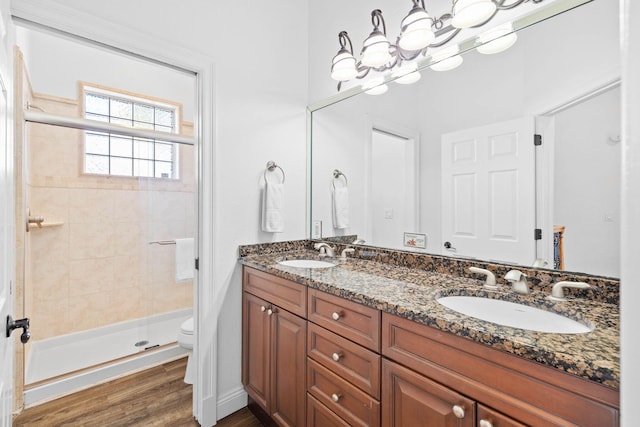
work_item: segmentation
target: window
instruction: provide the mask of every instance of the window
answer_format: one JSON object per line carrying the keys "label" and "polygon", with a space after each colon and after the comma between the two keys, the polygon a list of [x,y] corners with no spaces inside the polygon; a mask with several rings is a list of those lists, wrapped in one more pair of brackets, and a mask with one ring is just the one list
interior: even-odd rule
{"label": "window", "polygon": [[[115,134],[87,131],[85,135],[84,156],[84,172],[88,174],[113,175],[118,176],[167,178],[178,179],[178,144]],[[179,114],[179,106],[92,87],[84,86],[84,100],[85,118],[141,129],[147,129],[177,134],[177,118]]]}

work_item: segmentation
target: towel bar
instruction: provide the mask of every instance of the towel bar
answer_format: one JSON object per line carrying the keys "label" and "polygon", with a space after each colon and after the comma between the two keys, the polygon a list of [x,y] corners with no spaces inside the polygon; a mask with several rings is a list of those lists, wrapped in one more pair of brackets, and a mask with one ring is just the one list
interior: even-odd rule
{"label": "towel bar", "polygon": [[334,169],[333,173],[333,177],[334,179],[332,182],[333,187],[335,190],[335,180],[337,180],[341,177],[343,177],[345,182],[345,187],[348,186],[348,181],[346,176],[344,173],[337,169]]}
{"label": "towel bar", "polygon": [[285,173],[283,169],[273,161],[268,161],[264,173],[264,177],[265,183],[267,180],[267,171],[272,172],[277,168],[281,170],[282,176],[282,182],[284,185],[285,179]]}

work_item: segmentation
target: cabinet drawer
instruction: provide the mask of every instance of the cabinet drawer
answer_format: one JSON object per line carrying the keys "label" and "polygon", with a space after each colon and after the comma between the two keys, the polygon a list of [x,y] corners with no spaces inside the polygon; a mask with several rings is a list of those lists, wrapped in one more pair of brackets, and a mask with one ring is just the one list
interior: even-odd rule
{"label": "cabinet drawer", "polygon": [[307,287],[292,281],[288,280],[257,270],[247,267],[243,267],[243,289],[269,302],[293,313],[301,317],[306,318],[306,309]]}
{"label": "cabinet drawer", "polygon": [[333,412],[345,420],[349,425],[356,426],[372,426],[376,427],[380,425],[380,403],[365,393],[311,359],[308,359],[307,368],[307,378],[308,390],[317,400],[323,404]]}
{"label": "cabinet drawer", "polygon": [[309,320],[376,352],[380,352],[380,322],[381,316],[380,311],[339,297],[315,290],[310,288],[308,309]]}
{"label": "cabinet drawer", "polygon": [[349,427],[349,424],[332,412],[324,405],[308,394],[307,397],[307,427]]}
{"label": "cabinet drawer", "polygon": [[377,399],[380,399],[380,359],[379,355],[312,323],[309,322],[307,338],[307,352],[308,356],[364,391]]}
{"label": "cabinet drawer", "polygon": [[477,411],[478,427],[526,427],[526,425],[516,421],[511,418],[504,415],[492,409],[478,403],[477,407]]}

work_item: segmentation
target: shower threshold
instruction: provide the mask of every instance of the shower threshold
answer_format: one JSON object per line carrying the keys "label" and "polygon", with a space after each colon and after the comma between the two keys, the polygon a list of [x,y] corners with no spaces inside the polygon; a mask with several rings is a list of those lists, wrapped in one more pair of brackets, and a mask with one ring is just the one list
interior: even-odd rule
{"label": "shower threshold", "polygon": [[[30,405],[91,386],[120,376],[186,355],[187,351],[175,344],[176,338],[181,322],[191,316],[192,309],[185,309],[141,319],[116,324],[77,333],[34,342],[29,353],[25,374],[25,389],[24,393],[25,405]],[[135,346],[141,341],[149,341],[145,346]],[[140,339],[142,331],[145,339]]]}

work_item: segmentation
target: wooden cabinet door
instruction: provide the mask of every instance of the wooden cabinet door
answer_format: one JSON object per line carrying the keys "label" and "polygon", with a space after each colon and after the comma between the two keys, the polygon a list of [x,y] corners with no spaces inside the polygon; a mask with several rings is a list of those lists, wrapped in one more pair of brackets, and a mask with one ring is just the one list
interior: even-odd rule
{"label": "wooden cabinet door", "polygon": [[266,311],[270,305],[265,301],[251,294],[244,292],[243,299],[243,349],[242,354],[243,359],[242,380],[247,392],[265,412],[269,413],[270,387],[271,340],[270,335],[270,319]]}
{"label": "wooden cabinet door", "polygon": [[305,374],[306,370],[306,320],[274,306],[271,316],[272,322],[271,338],[272,342],[271,391],[271,416],[282,426],[296,426],[301,427],[305,425],[306,404],[305,400],[306,392]]}
{"label": "wooden cabinet door", "polygon": [[382,371],[382,427],[474,427],[476,418],[475,407],[475,402],[427,378],[388,360],[383,360]]}

